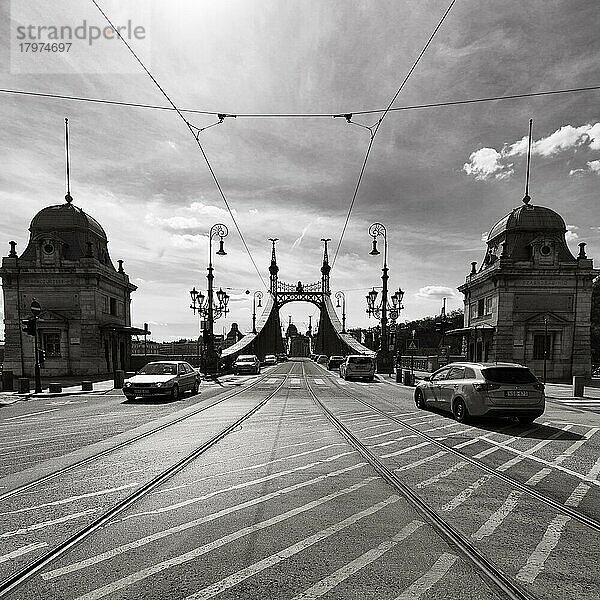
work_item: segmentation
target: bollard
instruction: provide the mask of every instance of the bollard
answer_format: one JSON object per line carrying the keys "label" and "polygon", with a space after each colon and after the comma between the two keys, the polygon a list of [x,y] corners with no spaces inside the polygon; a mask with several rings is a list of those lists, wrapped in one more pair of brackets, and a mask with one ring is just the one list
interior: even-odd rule
{"label": "bollard", "polygon": [[574,397],[584,397],[584,391],[585,377],[581,376],[573,376],[572,391]]}
{"label": "bollard", "polygon": [[49,386],[49,392],[52,393],[61,393],[62,391],[62,385],[58,383],[50,383]]}
{"label": "bollard", "polygon": [[22,394],[29,393],[30,391],[30,387],[29,378],[22,377],[18,379],[18,393]]}
{"label": "bollard", "polygon": [[410,370],[404,370],[403,375],[403,381],[404,385],[411,386],[413,385],[413,379]]}
{"label": "bollard", "polygon": [[124,371],[122,370],[116,370],[114,373],[114,389],[121,389],[123,388],[124,378]]}
{"label": "bollard", "polygon": [[90,381],[83,381],[81,385],[82,391],[92,391],[93,389],[93,383]]}
{"label": "bollard", "polygon": [[402,371],[401,367],[398,366],[396,369],[396,377],[395,379],[396,383],[402,383]]}
{"label": "bollard", "polygon": [[7,370],[2,372],[2,391],[14,391],[14,376],[12,371]]}

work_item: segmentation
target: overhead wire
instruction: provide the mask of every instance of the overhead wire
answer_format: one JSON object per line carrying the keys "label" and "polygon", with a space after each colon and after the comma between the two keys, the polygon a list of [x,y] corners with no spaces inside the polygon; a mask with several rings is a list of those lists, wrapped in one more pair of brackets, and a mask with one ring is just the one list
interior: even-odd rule
{"label": "overhead wire", "polygon": [[342,230],[331,265],[332,269],[335,264],[348,224],[358,193],[375,138],[382,123],[402,90],[423,56],[457,0],[452,0],[411,67],[383,113],[375,124],[370,132],[370,138],[367,150],[364,157],[345,221]]}
{"label": "overhead wire", "polygon": [[[600,85],[550,90],[534,92],[443,101],[412,105],[408,105],[390,108],[388,112],[397,112],[431,108],[455,106],[498,101],[539,97],[554,95],[577,93],[600,90]],[[342,113],[224,113],[216,111],[196,109],[180,108],[178,112],[220,117],[223,113],[226,117],[243,118],[304,118],[308,119],[317,118],[330,118],[374,114],[385,112],[385,108],[355,110]],[[92,103],[157,110],[173,111],[177,110],[171,106],[167,106],[133,102],[50,93],[38,92],[23,90],[0,88],[0,93]]]}
{"label": "overhead wire", "polygon": [[268,289],[265,281],[252,255],[226,197],[214,170],[202,145],[199,139],[199,131],[187,120],[163,88],[121,34],[98,4],[96,0],[91,0],[95,6],[125,45],[136,60],[160,91],[162,94],[186,125],[194,138],[198,147],[200,150],[217,188],[242,241],[245,248],[265,289]]}

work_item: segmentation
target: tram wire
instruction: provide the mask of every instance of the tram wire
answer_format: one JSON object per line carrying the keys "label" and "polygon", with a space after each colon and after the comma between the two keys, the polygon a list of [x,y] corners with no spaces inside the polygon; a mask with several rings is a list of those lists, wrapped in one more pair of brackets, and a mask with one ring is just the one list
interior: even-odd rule
{"label": "tram wire", "polygon": [[302,373],[311,399],[343,437],[347,440],[384,480],[400,494],[416,512],[420,514],[426,521],[447,543],[473,566],[481,575],[484,581],[501,593],[503,597],[513,600],[534,600],[535,596],[525,590],[492,564],[467,538],[431,508],[408,486],[390,469],[337,418],[321,401],[311,386],[302,361]]}
{"label": "tram wire", "polygon": [[[120,514],[181,471],[195,460],[230,434],[239,430],[243,423],[257,412],[279,393],[293,374],[295,363],[291,363],[290,368],[275,389],[243,415],[182,458],[145,483],[77,532],[43,555],[0,583],[0,598],[5,597],[59,558],[67,553],[77,545],[92,535],[112,519]],[[237,393],[246,391],[247,387]],[[233,394],[222,401],[237,394]]]}

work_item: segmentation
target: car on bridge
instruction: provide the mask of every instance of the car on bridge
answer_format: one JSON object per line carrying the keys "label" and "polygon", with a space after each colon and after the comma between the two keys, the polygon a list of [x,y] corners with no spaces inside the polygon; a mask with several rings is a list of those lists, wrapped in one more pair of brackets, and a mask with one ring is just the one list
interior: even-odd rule
{"label": "car on bridge", "polygon": [[233,370],[236,375],[247,374],[260,374],[261,368],[261,363],[256,355],[239,355],[236,359],[233,364]]}
{"label": "car on bridge", "polygon": [[470,417],[485,416],[517,417],[521,423],[530,423],[543,414],[545,407],[545,387],[527,367],[513,363],[480,363],[460,362],[447,365],[439,369],[418,384],[414,393],[415,403],[418,408],[425,409],[432,407],[451,411],[457,421],[465,423]]}
{"label": "car on bridge", "polygon": [[374,357],[366,355],[348,355],[341,364],[339,368],[340,377],[348,381],[350,378],[365,379],[369,381],[373,381],[375,376],[376,363]]}
{"label": "car on bridge", "polygon": [[345,361],[344,357],[340,355],[334,355],[329,358],[327,365],[328,370],[332,370],[339,369],[340,365]]}
{"label": "car on bridge", "polygon": [[329,358],[325,355],[317,355],[315,359],[315,362],[318,364],[325,365],[325,367],[328,363]]}
{"label": "car on bridge", "polygon": [[289,360],[287,354],[281,353],[279,354],[277,354],[276,357],[278,362],[285,362]]}
{"label": "car on bridge", "polygon": [[266,365],[273,365],[277,364],[277,359],[276,355],[272,354],[267,354],[264,359],[263,364]]}
{"label": "car on bridge", "polygon": [[178,399],[180,395],[186,391],[191,391],[194,395],[198,393],[201,379],[199,374],[189,363],[182,361],[159,361],[148,363],[133,376],[125,381],[123,385],[123,392],[127,399],[132,400],[137,396],[168,395],[174,400]]}

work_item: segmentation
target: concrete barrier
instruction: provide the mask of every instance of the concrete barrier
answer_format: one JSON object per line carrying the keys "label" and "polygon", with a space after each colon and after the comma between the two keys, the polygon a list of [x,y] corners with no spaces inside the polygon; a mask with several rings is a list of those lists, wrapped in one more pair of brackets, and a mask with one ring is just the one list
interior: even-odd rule
{"label": "concrete barrier", "polygon": [[123,388],[124,378],[124,371],[122,370],[118,370],[114,372],[114,389],[121,389]]}
{"label": "concrete barrier", "polygon": [[13,372],[9,370],[2,372],[2,391],[14,391],[14,379]]}
{"label": "concrete barrier", "polygon": [[83,381],[81,385],[82,391],[92,391],[93,389],[93,383],[90,381]]}
{"label": "concrete barrier", "polygon": [[52,393],[61,393],[62,391],[62,385],[58,383],[50,383],[49,386],[49,392]]}
{"label": "concrete barrier", "polygon": [[29,378],[23,378],[23,377],[18,379],[18,393],[22,394],[31,392],[30,391],[30,385]]}

